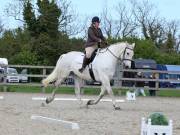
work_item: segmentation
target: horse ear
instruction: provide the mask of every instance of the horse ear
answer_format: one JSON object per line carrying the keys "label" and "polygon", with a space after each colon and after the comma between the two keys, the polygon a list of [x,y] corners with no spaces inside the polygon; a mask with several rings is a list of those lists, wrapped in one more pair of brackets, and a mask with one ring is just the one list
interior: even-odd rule
{"label": "horse ear", "polygon": [[133,43],[132,45],[133,49],[135,47],[135,43]]}

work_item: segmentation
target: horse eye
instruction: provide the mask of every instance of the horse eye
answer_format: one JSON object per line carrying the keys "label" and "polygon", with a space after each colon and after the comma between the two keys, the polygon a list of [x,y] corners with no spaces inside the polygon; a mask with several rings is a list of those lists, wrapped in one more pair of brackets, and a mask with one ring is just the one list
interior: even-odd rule
{"label": "horse eye", "polygon": [[126,54],[129,55],[129,53]]}

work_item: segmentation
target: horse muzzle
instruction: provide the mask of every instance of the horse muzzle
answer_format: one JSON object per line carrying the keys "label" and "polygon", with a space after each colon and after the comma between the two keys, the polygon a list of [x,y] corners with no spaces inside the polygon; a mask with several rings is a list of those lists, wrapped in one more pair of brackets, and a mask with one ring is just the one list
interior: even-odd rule
{"label": "horse muzzle", "polygon": [[[133,69],[135,68],[135,64],[134,60],[128,59],[123,59],[123,67],[126,69],[130,69],[128,68]],[[127,65],[126,65],[124,61],[127,61],[131,63]]]}

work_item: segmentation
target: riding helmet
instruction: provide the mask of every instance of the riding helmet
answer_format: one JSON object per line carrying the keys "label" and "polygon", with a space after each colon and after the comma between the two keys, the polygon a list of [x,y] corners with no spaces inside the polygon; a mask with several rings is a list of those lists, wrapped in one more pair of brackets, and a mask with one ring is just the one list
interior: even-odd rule
{"label": "riding helmet", "polygon": [[100,21],[99,17],[96,16],[92,18],[92,23],[98,22],[99,24],[100,22]]}

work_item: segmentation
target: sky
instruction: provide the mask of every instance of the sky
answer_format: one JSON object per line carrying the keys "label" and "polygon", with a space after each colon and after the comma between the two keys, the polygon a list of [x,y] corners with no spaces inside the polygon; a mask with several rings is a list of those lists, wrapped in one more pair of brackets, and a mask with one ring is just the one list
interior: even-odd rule
{"label": "sky", "polygon": [[[92,15],[100,13],[102,10],[104,8],[102,7],[107,5],[112,10],[119,2],[123,2],[125,0],[72,0],[72,4],[76,7],[74,8],[77,9],[78,13],[83,14]],[[148,0],[156,6],[158,11],[159,11],[160,16],[164,17],[169,20],[176,19],[180,20],[180,14],[179,16],[180,10],[180,0]],[[138,1],[143,1],[141,0],[135,0]]]}
{"label": "sky", "polygon": [[[71,4],[73,5],[71,5],[75,11],[79,16],[81,19],[81,17],[90,16],[100,15],[104,6],[108,6],[111,12],[113,9],[119,2],[123,2],[125,0],[71,0]],[[179,9],[180,4],[180,0],[150,0],[151,4],[152,3],[156,6],[160,16],[165,18],[168,20],[180,20],[180,14],[179,16],[180,11],[180,7]],[[17,0],[0,0],[0,18],[2,21],[2,22],[7,29],[11,28],[15,28],[21,25],[22,25],[22,23],[18,21],[16,21],[11,17],[7,17],[4,11],[8,4],[8,3],[12,3],[16,1]],[[138,1],[143,1],[141,0],[135,0]],[[60,1],[62,0],[58,0]]]}

